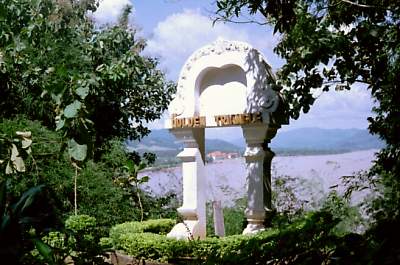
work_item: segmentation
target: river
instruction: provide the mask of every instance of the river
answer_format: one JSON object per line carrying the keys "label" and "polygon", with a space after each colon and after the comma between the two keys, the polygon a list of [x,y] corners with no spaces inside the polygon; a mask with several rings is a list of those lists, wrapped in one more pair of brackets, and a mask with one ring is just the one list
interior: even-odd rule
{"label": "river", "polygon": [[[337,185],[337,190],[343,193],[344,188],[341,182],[341,176],[352,175],[362,170],[368,170],[371,166],[377,150],[365,150],[347,153],[330,155],[296,156],[278,156],[273,159],[272,168],[272,179],[285,175],[293,177],[297,179],[296,194],[301,197],[308,196],[313,200],[318,200],[324,196],[330,189],[330,187]],[[244,197],[246,193],[245,162],[243,158],[236,158],[217,161],[206,165],[206,196],[208,201],[220,200],[224,206],[230,206],[234,205],[235,200]],[[175,192],[180,199],[182,195],[182,180],[181,167],[172,167],[154,170],[146,170],[141,172],[140,176],[146,175],[150,177],[149,182],[142,187],[158,197],[169,192]]]}

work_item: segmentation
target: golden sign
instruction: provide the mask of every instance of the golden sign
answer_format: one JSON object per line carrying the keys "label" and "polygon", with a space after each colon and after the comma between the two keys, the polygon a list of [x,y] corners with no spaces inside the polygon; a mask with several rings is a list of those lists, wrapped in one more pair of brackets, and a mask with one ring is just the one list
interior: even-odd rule
{"label": "golden sign", "polygon": [[214,116],[217,126],[238,125],[261,123],[262,123],[262,116],[261,112],[257,112],[257,113],[234,114],[228,115],[220,115]]}
{"label": "golden sign", "polygon": [[[262,115],[261,111],[256,113],[231,114],[227,115],[218,115],[214,116],[215,122],[218,127],[222,126],[237,125],[253,124],[262,123]],[[206,117],[202,116],[198,116],[181,118],[176,118],[176,114],[172,114],[172,128],[204,128],[207,126],[206,121]]]}
{"label": "golden sign", "polygon": [[184,118],[175,118],[175,115],[172,115],[172,128],[202,128],[206,127],[206,118],[203,116],[199,116]]}

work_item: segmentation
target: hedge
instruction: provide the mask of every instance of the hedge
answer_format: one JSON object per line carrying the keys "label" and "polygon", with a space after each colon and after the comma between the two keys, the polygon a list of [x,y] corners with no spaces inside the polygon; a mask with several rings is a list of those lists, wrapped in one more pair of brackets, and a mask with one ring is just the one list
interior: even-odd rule
{"label": "hedge", "polygon": [[[332,230],[339,220],[334,220],[328,212],[316,212],[308,215],[294,223],[284,227],[271,229],[252,235],[237,235],[220,238],[208,238],[204,240],[193,240],[189,241],[170,239],[164,235],[147,232],[145,228],[150,226],[146,223],[131,222],[115,226],[110,233],[110,240],[115,250],[121,251],[138,259],[166,262],[175,262],[185,259],[185,263],[191,260],[196,264],[302,264],[321,264],[325,262],[333,262],[340,265],[351,256],[362,255],[365,249],[361,248],[359,253],[342,252],[349,244],[362,243],[361,236],[354,234],[339,237],[332,234]],[[154,221],[149,221],[156,227],[166,227],[157,224],[168,221]],[[336,251],[339,248],[341,252]]]}

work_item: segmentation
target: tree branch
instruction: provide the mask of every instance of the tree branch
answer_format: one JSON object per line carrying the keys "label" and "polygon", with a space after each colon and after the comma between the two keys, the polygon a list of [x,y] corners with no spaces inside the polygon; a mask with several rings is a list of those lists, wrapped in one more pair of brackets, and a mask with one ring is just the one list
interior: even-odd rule
{"label": "tree branch", "polygon": [[383,9],[388,10],[392,11],[390,10],[392,9],[381,6],[377,6],[362,4],[356,3],[349,0],[341,0],[342,2],[347,3],[351,5],[357,6],[363,8],[372,8]]}
{"label": "tree branch", "polygon": [[245,24],[254,23],[260,25],[265,25],[268,23],[264,22],[260,22],[255,20],[241,21],[236,21],[230,20],[227,22],[230,22],[238,24]]}
{"label": "tree branch", "polygon": [[[326,81],[321,84],[325,85],[330,84],[345,83],[347,81],[339,80],[329,80],[331,81]],[[350,85],[352,85],[356,83],[361,83],[369,85],[373,85],[369,82],[364,80],[358,79],[354,80]]]}
{"label": "tree branch", "polygon": [[238,21],[224,17],[221,17],[217,18],[213,21],[215,22],[220,20],[221,21],[233,23],[238,24],[250,24],[252,23],[257,24],[263,26],[269,24],[266,22],[262,22],[255,20]]}

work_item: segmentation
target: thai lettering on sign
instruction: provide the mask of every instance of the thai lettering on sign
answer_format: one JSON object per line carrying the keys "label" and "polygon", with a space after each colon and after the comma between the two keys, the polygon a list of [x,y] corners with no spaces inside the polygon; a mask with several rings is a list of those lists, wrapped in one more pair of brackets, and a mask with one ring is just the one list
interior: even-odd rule
{"label": "thai lettering on sign", "polygon": [[[230,114],[226,115],[218,115],[214,116],[215,124],[219,127],[223,126],[236,125],[240,125],[251,124],[262,123],[262,115],[260,111],[256,113]],[[176,118],[176,114],[172,114],[172,128],[203,128],[207,127],[206,121],[206,117],[202,116],[187,117],[181,118]]]}

